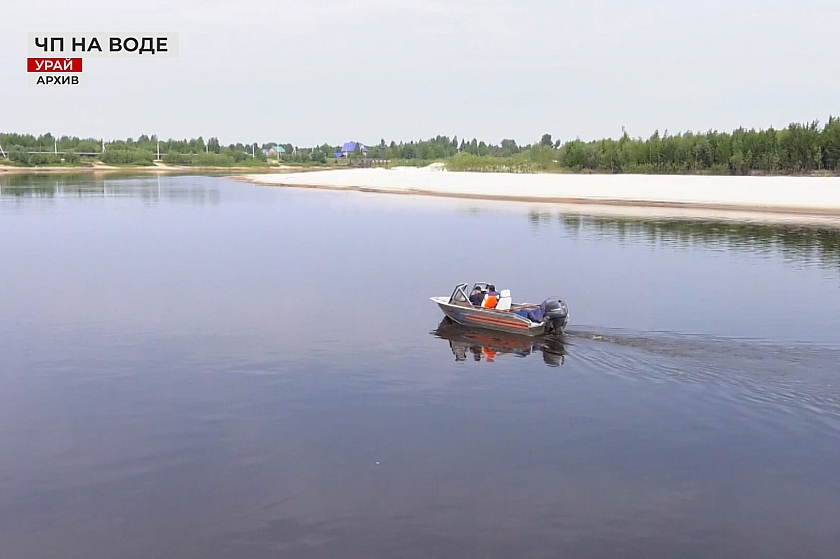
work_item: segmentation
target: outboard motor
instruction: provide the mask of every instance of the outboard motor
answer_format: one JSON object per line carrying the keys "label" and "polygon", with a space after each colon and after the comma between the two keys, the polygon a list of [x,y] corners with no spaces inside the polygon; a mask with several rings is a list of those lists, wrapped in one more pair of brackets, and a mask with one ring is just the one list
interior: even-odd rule
{"label": "outboard motor", "polygon": [[553,297],[544,301],[541,305],[544,312],[545,326],[545,334],[560,334],[563,330],[568,322],[568,307],[560,298]]}

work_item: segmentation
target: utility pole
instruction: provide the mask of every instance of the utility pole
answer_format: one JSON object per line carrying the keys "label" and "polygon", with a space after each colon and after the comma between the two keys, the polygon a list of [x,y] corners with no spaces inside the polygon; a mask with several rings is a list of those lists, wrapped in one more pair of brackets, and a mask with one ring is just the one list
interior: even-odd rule
{"label": "utility pole", "polygon": [[158,139],[157,142],[157,160],[160,161],[160,143]]}
{"label": "utility pole", "polygon": [[58,139],[54,138],[54,154],[57,155],[57,140]]}

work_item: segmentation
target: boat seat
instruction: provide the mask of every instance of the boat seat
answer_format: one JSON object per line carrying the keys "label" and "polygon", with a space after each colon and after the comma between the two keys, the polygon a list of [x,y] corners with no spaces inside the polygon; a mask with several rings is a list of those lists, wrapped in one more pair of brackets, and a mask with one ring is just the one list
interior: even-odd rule
{"label": "boat seat", "polygon": [[498,302],[495,308],[497,310],[510,310],[512,302],[510,290],[505,289],[500,292],[500,297]]}

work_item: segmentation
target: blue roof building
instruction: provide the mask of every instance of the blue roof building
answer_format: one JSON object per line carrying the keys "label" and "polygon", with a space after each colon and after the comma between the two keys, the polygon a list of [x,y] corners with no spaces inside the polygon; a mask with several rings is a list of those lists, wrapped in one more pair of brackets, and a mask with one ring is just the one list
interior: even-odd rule
{"label": "blue roof building", "polygon": [[347,142],[343,144],[340,153],[335,154],[336,157],[348,157],[353,154],[356,150],[358,145],[359,151],[363,154],[367,154],[367,148],[363,144],[356,142]]}

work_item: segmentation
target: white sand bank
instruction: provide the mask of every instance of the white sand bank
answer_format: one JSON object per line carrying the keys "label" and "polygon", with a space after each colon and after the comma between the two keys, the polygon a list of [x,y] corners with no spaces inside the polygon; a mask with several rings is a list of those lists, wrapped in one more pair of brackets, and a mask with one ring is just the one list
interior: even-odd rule
{"label": "white sand bank", "polygon": [[247,175],[241,178],[257,184],[282,186],[357,190],[368,192],[415,194],[464,198],[570,204],[652,207],[745,212],[775,213],[828,218],[828,222],[840,218],[840,177],[765,177],[541,174],[442,172],[427,168],[401,168],[397,169],[356,169],[274,175]]}

